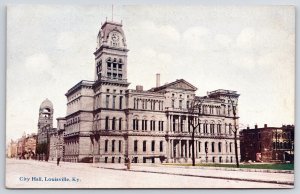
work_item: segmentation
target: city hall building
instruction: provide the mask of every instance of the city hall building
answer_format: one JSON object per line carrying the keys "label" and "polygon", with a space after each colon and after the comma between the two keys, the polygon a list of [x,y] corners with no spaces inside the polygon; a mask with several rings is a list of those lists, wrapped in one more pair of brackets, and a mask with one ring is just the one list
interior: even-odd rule
{"label": "city hall building", "polygon": [[[197,88],[182,78],[173,82],[160,86],[160,75],[156,74],[156,86],[149,90],[144,90],[140,84],[134,89],[129,89],[129,83],[127,78],[127,59],[128,52],[125,35],[121,23],[106,21],[101,27],[97,37],[97,47],[94,53],[95,59],[95,81],[82,80],[67,91],[67,114],[65,118],[66,122],[64,134],[64,160],[71,162],[90,162],[123,163],[127,156],[132,162],[141,163],[178,162],[183,163],[192,162],[192,149],[191,128],[188,122],[188,117],[198,117],[201,124],[197,127],[195,137],[195,155],[197,163],[204,162],[228,163],[235,162],[234,139],[233,133],[234,119],[232,101],[237,104],[239,94],[235,91],[221,89],[210,92],[201,99],[205,99],[201,105],[202,112],[199,117],[195,114],[191,114],[188,110],[196,96],[195,93]],[[238,124],[238,118],[235,123]]]}

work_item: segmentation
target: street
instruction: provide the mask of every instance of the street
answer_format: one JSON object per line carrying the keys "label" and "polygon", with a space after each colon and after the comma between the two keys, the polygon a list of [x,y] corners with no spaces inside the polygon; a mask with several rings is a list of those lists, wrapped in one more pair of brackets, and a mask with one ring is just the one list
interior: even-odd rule
{"label": "street", "polygon": [[[92,164],[80,163],[71,163],[63,162],[58,167],[54,161],[50,162],[27,160],[6,159],[6,186],[9,188],[293,188],[293,185],[283,183],[284,180],[293,181],[294,174],[268,173],[258,173],[257,176],[264,176],[266,179],[258,179],[258,181],[240,181],[238,176],[247,176],[254,180],[255,172],[247,172],[197,169],[188,169],[175,167],[157,166],[132,165],[131,171],[126,171],[124,164],[97,164],[97,167]],[[272,181],[277,176],[282,176],[281,180],[282,184],[268,183],[268,175]],[[216,178],[208,178],[206,177],[214,175]],[[259,180],[266,181],[261,183]],[[218,175],[224,178],[218,178]]]}

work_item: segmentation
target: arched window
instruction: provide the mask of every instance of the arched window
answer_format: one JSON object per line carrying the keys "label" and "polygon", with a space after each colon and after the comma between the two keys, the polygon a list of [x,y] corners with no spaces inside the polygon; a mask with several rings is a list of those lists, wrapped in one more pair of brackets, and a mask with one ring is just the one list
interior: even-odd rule
{"label": "arched window", "polygon": [[229,151],[232,152],[232,143],[230,143],[229,146]]}
{"label": "arched window", "polygon": [[214,150],[215,143],[213,141],[211,144],[211,151],[214,152],[215,148]]}
{"label": "arched window", "polygon": [[205,151],[207,154],[208,150],[208,142],[205,142]]}
{"label": "arched window", "polygon": [[109,118],[108,115],[105,119],[105,130],[109,130]]}
{"label": "arched window", "polygon": [[163,152],[163,141],[160,141],[160,152]]}
{"label": "arched window", "polygon": [[213,122],[211,125],[210,123],[210,133],[213,134],[214,134],[214,130],[215,126]]}
{"label": "arched window", "polygon": [[151,143],[151,151],[154,152],[155,150],[155,143],[154,139]]}
{"label": "arched window", "polygon": [[222,152],[222,143],[220,141],[218,144],[218,151],[221,152]]}

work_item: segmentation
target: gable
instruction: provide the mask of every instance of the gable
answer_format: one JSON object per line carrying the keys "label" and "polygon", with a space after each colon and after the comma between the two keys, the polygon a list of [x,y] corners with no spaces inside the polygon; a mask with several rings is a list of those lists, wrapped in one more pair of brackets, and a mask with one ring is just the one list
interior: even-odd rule
{"label": "gable", "polygon": [[157,91],[165,89],[170,89],[168,88],[173,89],[179,90],[196,91],[197,89],[197,88],[188,82],[182,79],[178,80],[177,80],[168,84],[165,84],[165,85],[152,89],[155,91]]}
{"label": "gable", "polygon": [[189,83],[183,80],[183,81],[178,82],[173,84],[166,88],[178,89],[183,90],[190,90],[194,91],[198,89]]}

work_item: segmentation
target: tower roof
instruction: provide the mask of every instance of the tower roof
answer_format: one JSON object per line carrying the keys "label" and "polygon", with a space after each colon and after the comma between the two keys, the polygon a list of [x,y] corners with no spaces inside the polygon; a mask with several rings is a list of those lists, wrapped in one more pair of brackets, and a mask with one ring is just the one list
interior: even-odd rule
{"label": "tower roof", "polygon": [[51,101],[47,98],[41,103],[40,108],[47,108],[45,107],[49,108],[53,108],[53,105]]}
{"label": "tower roof", "polygon": [[[103,40],[103,41],[107,41],[108,35],[111,31],[117,31],[122,34],[123,37],[125,38],[124,32],[122,28],[122,24],[120,23],[115,22],[111,21],[107,21],[101,26],[101,30],[98,35],[98,36],[100,35]],[[101,32],[103,33],[100,33]]]}

